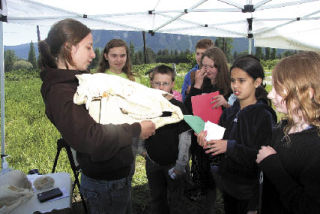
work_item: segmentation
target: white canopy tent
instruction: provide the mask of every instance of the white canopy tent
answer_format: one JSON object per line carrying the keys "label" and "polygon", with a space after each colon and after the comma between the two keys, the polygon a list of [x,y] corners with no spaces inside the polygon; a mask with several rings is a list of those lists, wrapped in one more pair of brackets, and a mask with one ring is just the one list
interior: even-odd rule
{"label": "white canopy tent", "polygon": [[[103,29],[147,32],[151,34],[158,33],[170,33],[203,36],[230,37],[242,37],[249,38],[249,54],[252,50],[252,37],[256,46],[277,48],[320,51],[320,44],[317,40],[320,34],[320,0],[239,0],[235,1],[231,0],[119,0],[115,1],[97,0],[1,0],[1,20],[11,24],[49,26],[58,21],[65,18],[74,18],[84,23],[92,29]],[[3,51],[3,34],[2,21],[0,23],[1,40],[0,38],[1,82],[1,142],[2,146],[1,153],[4,156],[4,84]]]}
{"label": "white canopy tent", "polygon": [[11,23],[35,25],[50,25],[59,20],[69,17],[77,19],[86,24],[93,29],[126,30],[133,31],[143,31],[153,33],[171,33],[204,36],[231,37],[253,37],[255,41],[255,46],[266,46],[276,48],[311,50],[320,50],[320,44],[316,42],[320,31],[319,21],[320,17],[320,0],[314,0],[220,0],[119,0],[115,1],[95,0],[13,0],[7,0],[7,23]]}

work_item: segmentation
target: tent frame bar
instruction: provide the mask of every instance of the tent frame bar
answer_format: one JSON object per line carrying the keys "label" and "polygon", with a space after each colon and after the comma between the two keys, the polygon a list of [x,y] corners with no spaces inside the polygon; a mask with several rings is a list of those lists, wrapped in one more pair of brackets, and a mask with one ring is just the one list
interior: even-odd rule
{"label": "tent frame bar", "polygon": [[152,30],[153,32],[157,32],[157,31],[165,26],[166,26],[179,18],[195,8],[199,6],[205,2],[209,0],[201,0],[201,1],[191,7],[192,8],[186,9],[178,15],[174,17],[170,20],[166,22],[158,27]]}
{"label": "tent frame bar", "polygon": [[[3,169],[4,159],[6,155],[5,152],[5,89],[4,85],[5,83],[4,78],[5,80],[4,73],[4,60],[1,61],[0,69],[1,77],[0,76],[1,92],[1,169]],[[3,23],[4,22],[0,21],[0,34],[1,32],[0,39],[0,59],[4,59],[4,54],[3,35]]]}

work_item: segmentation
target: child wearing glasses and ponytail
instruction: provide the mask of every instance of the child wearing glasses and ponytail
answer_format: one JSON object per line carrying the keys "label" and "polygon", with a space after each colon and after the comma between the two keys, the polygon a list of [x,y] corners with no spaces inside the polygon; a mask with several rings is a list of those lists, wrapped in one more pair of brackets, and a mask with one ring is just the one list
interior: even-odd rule
{"label": "child wearing glasses and ponytail", "polygon": [[[191,137],[190,128],[183,120],[174,124],[169,124],[157,129],[154,135],[145,140],[145,145],[147,153],[146,158],[146,171],[151,197],[151,205],[152,213],[156,214],[171,213],[176,213],[175,209],[181,209],[180,203],[183,190],[183,179],[185,176],[186,169],[189,159],[189,149],[191,142]],[[149,76],[152,88],[162,90],[169,93],[168,100],[174,105],[178,106],[181,110],[183,114],[187,114],[187,110],[182,103],[171,96],[175,78],[175,73],[172,68],[165,65],[160,65],[153,69]]]}

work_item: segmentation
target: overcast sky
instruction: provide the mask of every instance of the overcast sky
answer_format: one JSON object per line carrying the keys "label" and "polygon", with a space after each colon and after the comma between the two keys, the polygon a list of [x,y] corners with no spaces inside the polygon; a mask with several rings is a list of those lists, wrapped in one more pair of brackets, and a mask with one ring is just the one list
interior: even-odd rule
{"label": "overcast sky", "polygon": [[[3,25],[4,30],[3,33],[3,41],[5,46],[13,46],[21,44],[30,43],[31,41],[35,43],[37,40],[36,26],[32,25],[23,25],[13,24],[7,25],[9,24],[5,23]],[[42,26],[40,28],[40,35],[41,39],[45,39],[47,35],[49,28],[50,27]]]}

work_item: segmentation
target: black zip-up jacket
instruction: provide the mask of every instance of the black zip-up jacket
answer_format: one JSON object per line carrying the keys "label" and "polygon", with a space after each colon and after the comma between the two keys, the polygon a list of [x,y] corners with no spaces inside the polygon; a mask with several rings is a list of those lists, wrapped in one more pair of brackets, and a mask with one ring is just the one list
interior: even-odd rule
{"label": "black zip-up jacket", "polygon": [[319,130],[317,127],[311,126],[307,129],[300,132],[289,134],[290,142],[284,136],[283,128],[287,121],[282,121],[277,128],[274,129],[273,133],[273,137],[270,145],[275,149],[277,153],[269,156],[262,160],[259,165],[262,169],[264,174],[263,192],[262,199],[262,214],[267,214],[271,213],[280,214],[302,214],[306,213],[311,214],[320,214],[320,141]]}
{"label": "black zip-up jacket", "polygon": [[251,201],[249,205],[253,210],[257,207],[258,200],[259,180],[259,169],[255,161],[259,150],[261,146],[269,144],[272,137],[272,129],[276,122],[276,115],[273,109],[262,100],[258,100],[257,103],[248,106],[240,110],[240,105],[238,100],[229,108],[225,109],[220,119],[220,125],[226,128],[224,139],[228,139],[227,150],[222,159],[218,169],[218,173],[226,186],[233,187],[228,190],[230,190],[229,194],[238,199],[246,199]]}
{"label": "black zip-up jacket", "polygon": [[48,68],[41,72],[41,78],[43,82],[41,88],[41,92],[45,105],[45,112],[49,119],[54,124],[68,144],[77,151],[77,159],[84,174],[94,179],[113,180],[128,177],[133,159],[131,146],[133,138],[139,137],[141,130],[140,123],[116,125],[110,124],[106,125],[102,125],[95,122],[83,105],[77,105],[73,103],[73,97],[76,91],[78,85],[78,81],[75,75],[85,73],[80,71]]}

